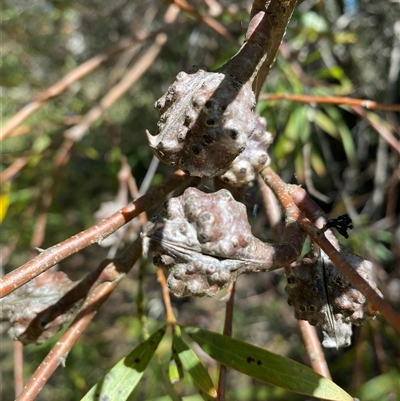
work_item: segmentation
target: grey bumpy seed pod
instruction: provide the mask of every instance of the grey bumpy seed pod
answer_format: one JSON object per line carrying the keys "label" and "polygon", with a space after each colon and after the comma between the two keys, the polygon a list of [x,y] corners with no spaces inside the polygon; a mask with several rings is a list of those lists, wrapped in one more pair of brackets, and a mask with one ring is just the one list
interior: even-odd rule
{"label": "grey bumpy seed pod", "polygon": [[173,83],[162,97],[154,105],[160,116],[157,135],[153,136],[147,131],[148,140],[153,151],[160,160],[172,166],[178,167],[192,175],[203,177],[213,177],[224,173],[235,158],[246,148],[247,138],[251,136],[255,130],[257,122],[257,117],[254,113],[255,103],[255,97],[250,83],[244,83],[232,73],[210,72],[200,70],[193,74],[179,73]]}
{"label": "grey bumpy seed pod", "polygon": [[244,205],[236,202],[228,190],[221,190],[213,194],[206,194],[194,188],[188,188],[181,197],[169,199],[164,206],[163,214],[156,217],[144,227],[144,249],[151,245],[154,265],[165,267],[169,271],[168,284],[170,291],[178,296],[192,295],[197,296],[213,296],[219,289],[224,287],[235,278],[235,272],[242,263],[223,258],[231,258],[239,248],[246,248],[254,240],[248,223]]}
{"label": "grey bumpy seed pod", "polygon": [[242,187],[246,186],[255,179],[257,174],[265,167],[269,165],[270,159],[267,150],[273,140],[273,135],[266,130],[266,122],[265,118],[259,117],[257,123],[256,129],[253,135],[248,139],[246,148],[232,163],[229,168],[220,178],[223,181],[235,187]]}
{"label": "grey bumpy seed pod", "polygon": [[[321,251],[319,257],[306,255],[299,266],[294,267],[288,278],[288,283],[285,289],[289,297],[287,302],[294,307],[295,317],[302,320],[308,320],[310,324],[321,326],[324,334],[323,346],[328,347],[338,347],[351,345],[351,324],[362,325],[367,320],[375,317],[376,313],[367,302],[365,298],[331,262],[325,253]],[[357,271],[369,284],[372,288],[380,294],[372,277],[372,263],[362,259],[341,245],[340,252],[353,266]]]}
{"label": "grey bumpy seed pod", "polygon": [[168,287],[177,296],[214,296],[217,291],[236,279],[240,274],[252,271],[266,271],[281,267],[296,259],[302,248],[304,237],[295,222],[289,222],[287,232],[296,239],[289,242],[273,245],[264,243],[252,235],[245,206],[234,199],[230,192],[224,189],[212,194],[206,194],[194,188],[188,188],[182,196],[167,201],[162,214],[153,218],[143,229],[143,247],[146,253],[152,251],[154,264],[168,270]]}

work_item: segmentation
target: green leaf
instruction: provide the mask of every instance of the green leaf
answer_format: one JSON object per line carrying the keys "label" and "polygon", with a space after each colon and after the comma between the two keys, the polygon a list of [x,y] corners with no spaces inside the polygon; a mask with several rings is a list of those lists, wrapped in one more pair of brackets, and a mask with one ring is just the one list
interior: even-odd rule
{"label": "green leaf", "polygon": [[322,111],[320,110],[315,110],[314,116],[314,122],[324,131],[336,139],[340,138],[339,137],[339,134],[336,126],[333,120]]}
{"label": "green leaf", "polygon": [[338,108],[328,105],[322,106],[330,116],[336,125],[348,160],[349,164],[354,164],[356,157],[356,153],[355,146],[351,132],[345,122],[344,119],[340,113]]}
{"label": "green leaf", "polygon": [[183,341],[179,327],[177,327],[173,337],[173,352],[177,353],[179,358],[182,363],[184,369],[190,374],[194,381],[201,391],[201,396],[206,400],[216,400],[217,392],[211,379],[208,373],[197,356],[191,348]]}
{"label": "green leaf", "polygon": [[195,341],[213,358],[223,364],[261,381],[298,393],[316,397],[321,399],[343,401],[353,401],[352,397],[342,389],[330,380],[318,374],[311,369],[297,362],[244,342],[219,334],[195,328],[188,328],[184,331]]}
{"label": "green leaf", "polygon": [[373,400],[388,401],[394,399],[400,399],[400,371],[393,370],[386,373],[373,378],[362,385],[357,391],[357,396],[364,401],[375,401]]}
{"label": "green leaf", "polygon": [[138,383],[143,375],[146,368],[164,335],[166,330],[166,325],[153,334],[145,341],[139,344],[132,352],[122,359],[95,385],[91,389],[82,399],[82,401],[97,400],[105,399],[122,401],[127,399]]}

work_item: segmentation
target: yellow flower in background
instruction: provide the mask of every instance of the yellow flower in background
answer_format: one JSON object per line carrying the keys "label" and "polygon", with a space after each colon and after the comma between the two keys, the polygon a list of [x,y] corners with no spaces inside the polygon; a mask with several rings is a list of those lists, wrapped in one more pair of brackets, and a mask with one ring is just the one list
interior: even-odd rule
{"label": "yellow flower in background", "polygon": [[9,201],[10,203],[9,197],[11,188],[11,184],[9,181],[5,181],[7,182],[2,183],[0,191],[0,223],[2,222],[7,212],[9,205]]}

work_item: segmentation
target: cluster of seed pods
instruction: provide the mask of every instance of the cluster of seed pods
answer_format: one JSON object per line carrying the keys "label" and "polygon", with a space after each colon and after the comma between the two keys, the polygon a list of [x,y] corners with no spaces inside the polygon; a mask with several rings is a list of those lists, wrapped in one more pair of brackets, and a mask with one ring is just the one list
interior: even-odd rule
{"label": "cluster of seed pods", "polygon": [[[294,267],[288,278],[288,283],[285,289],[289,297],[287,302],[294,307],[295,317],[302,320],[308,320],[310,324],[321,326],[324,334],[323,346],[328,347],[339,347],[351,345],[351,324],[362,325],[366,320],[376,317],[376,311],[371,308],[366,299],[330,261],[326,254],[320,250],[319,256],[306,255],[298,266]],[[369,284],[374,290],[380,293],[372,277],[372,264],[352,253],[344,247],[340,245],[340,252],[354,267],[357,271]]]}
{"label": "cluster of seed pods", "polygon": [[254,114],[255,102],[255,97],[250,84],[243,82],[233,74],[225,74],[221,72],[208,72],[201,69],[195,73],[191,74],[180,72],[165,94],[154,105],[160,116],[158,124],[158,133],[154,136],[147,132],[150,146],[155,154],[161,161],[184,170],[191,175],[203,177],[212,177],[223,174],[235,158],[246,149],[247,140],[256,130],[258,117]]}
{"label": "cluster of seed pods", "polygon": [[[207,194],[195,188],[188,188],[182,196],[168,200],[164,206],[163,213],[153,218],[143,229],[143,244],[145,252],[152,252],[154,264],[168,270],[168,285],[171,292],[180,297],[189,295],[198,296],[214,296],[217,291],[236,279],[238,275],[251,271],[265,271],[278,268],[296,259],[301,250],[304,238],[301,232],[296,231],[297,245],[287,244],[288,249],[282,244],[273,245],[264,243],[252,235],[245,206],[235,200],[229,191],[223,189],[215,193]],[[295,223],[293,230],[299,230]]]}

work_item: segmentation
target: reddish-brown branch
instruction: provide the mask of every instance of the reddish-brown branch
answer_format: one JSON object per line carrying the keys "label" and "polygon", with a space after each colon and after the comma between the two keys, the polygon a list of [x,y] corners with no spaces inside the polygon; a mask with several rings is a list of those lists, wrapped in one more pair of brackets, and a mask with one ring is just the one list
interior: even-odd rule
{"label": "reddish-brown branch", "polygon": [[175,325],[176,324],[176,320],[175,316],[173,312],[170,296],[170,292],[169,292],[166,279],[163,271],[162,268],[157,268],[157,279],[160,285],[162,292],[163,299],[166,312],[167,322],[167,323],[171,325]]}
{"label": "reddish-brown branch", "polygon": [[[317,332],[315,326],[311,326],[307,321],[299,320],[298,322],[307,353],[309,357],[312,368],[318,373],[328,378],[331,378],[328,366],[322,348],[321,343],[318,338]],[[281,218],[282,216],[277,200],[269,186],[259,177],[259,183],[266,211],[271,227],[275,241],[281,240],[283,235],[284,229]],[[285,266],[285,274],[288,276],[291,270],[291,266]]]}
{"label": "reddish-brown branch", "polygon": [[[226,301],[225,320],[224,325],[223,334],[227,336],[232,336],[233,316],[234,306],[235,286],[235,282],[232,282],[229,286],[227,290]],[[226,380],[227,372],[227,367],[221,364],[220,366],[219,375],[217,395],[217,401],[225,401]]]}
{"label": "reddish-brown branch", "polygon": [[357,106],[368,109],[369,109],[400,112],[400,105],[396,104],[384,104],[376,102],[371,100],[357,99],[348,97],[332,96],[324,96],[304,95],[284,93],[283,94],[267,93],[262,93],[259,98],[261,100],[289,100],[293,102],[309,103],[330,104],[340,105]]}
{"label": "reddish-brown branch", "polygon": [[266,27],[265,36],[267,39],[264,49],[266,56],[257,74],[257,78],[253,81],[253,89],[255,92],[257,99],[264,82],[275,59],[277,52],[282,41],[289,21],[298,0],[255,0],[252,7],[251,14],[252,19],[257,13],[265,11],[268,16],[268,23]]}
{"label": "reddish-brown branch", "polygon": [[4,181],[9,180],[15,176],[28,162],[30,157],[26,156],[22,156],[24,157],[20,157],[13,162],[10,166],[3,170],[0,174],[0,183],[3,183]]}
{"label": "reddish-brown branch", "polygon": [[311,365],[314,371],[327,378],[331,379],[331,375],[321,346],[321,343],[318,337],[315,326],[311,326],[308,321],[299,320],[299,325],[302,336]]}
{"label": "reddish-brown branch", "polygon": [[380,124],[369,117],[366,111],[360,106],[353,106],[351,107],[355,114],[359,115],[361,118],[365,119],[368,123],[394,150],[400,154],[400,143],[388,129],[382,124]]}
{"label": "reddish-brown branch", "polygon": [[232,36],[227,29],[211,16],[204,16],[199,13],[196,8],[191,5],[184,0],[168,0],[177,6],[182,10],[187,12],[195,16],[199,20],[212,29],[217,33],[232,43],[236,43],[236,40]]}
{"label": "reddish-brown branch", "polygon": [[92,244],[97,243],[114,232],[122,226],[163,199],[167,194],[175,189],[190,178],[182,172],[178,170],[174,175],[158,186],[154,188],[142,197],[123,208],[106,219],[66,240],[43,251],[35,258],[3,277],[0,282],[0,299],[19,287],[45,271],[60,261]]}
{"label": "reddish-brown branch", "polygon": [[[293,217],[297,222],[302,230],[310,236],[321,248],[327,255],[332,262],[366,298],[371,305],[376,308],[395,329],[400,333],[400,317],[392,307],[372,289],[370,285],[360,276],[354,268],[337,250],[329,241],[321,230],[314,225],[299,209],[291,195],[290,186],[282,181],[279,176],[268,167],[263,170],[260,174],[267,184],[271,187],[287,214]],[[296,197],[293,194],[297,204],[301,203],[301,196]]]}
{"label": "reddish-brown branch", "polygon": [[82,332],[88,325],[101,306],[108,298],[121,280],[140,256],[142,251],[141,242],[139,238],[118,258],[108,263],[104,268],[107,272],[103,276],[108,277],[109,281],[101,282],[87,298],[76,317],[69,327],[39,366],[23,390],[17,398],[17,401],[30,401],[34,400],[45,384],[59,365],[64,362],[69,352],[80,336]]}
{"label": "reddish-brown branch", "polygon": [[24,383],[23,377],[23,344],[19,341],[15,341],[14,344],[14,380],[15,394],[16,396],[22,391]]}

